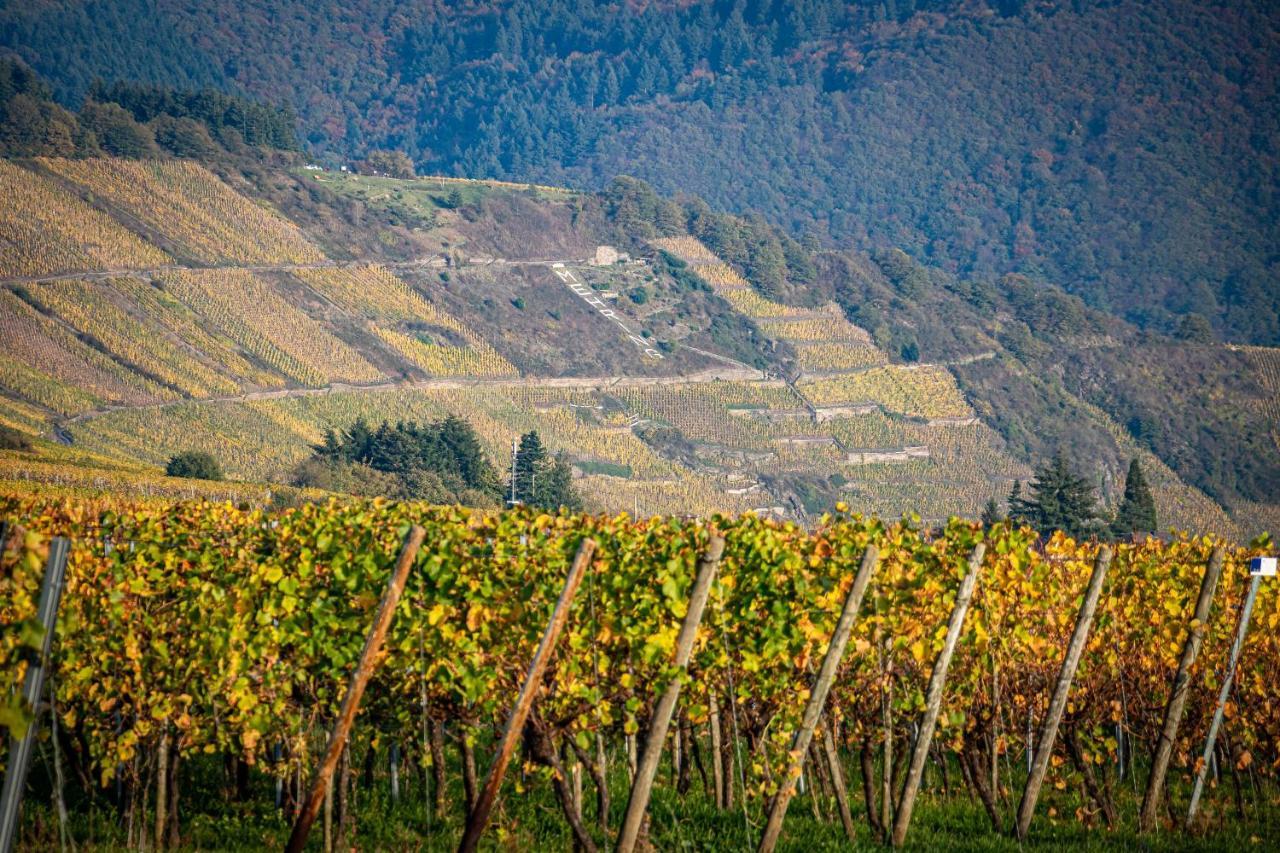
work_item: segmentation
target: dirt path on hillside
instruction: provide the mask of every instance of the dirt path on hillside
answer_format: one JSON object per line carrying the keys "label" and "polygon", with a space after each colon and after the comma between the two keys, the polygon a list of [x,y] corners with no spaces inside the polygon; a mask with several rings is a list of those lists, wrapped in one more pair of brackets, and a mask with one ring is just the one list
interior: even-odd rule
{"label": "dirt path on hillside", "polygon": [[[416,380],[388,380],[365,384],[334,383],[318,388],[291,388],[196,399],[187,398],[153,403],[107,406],[53,421],[53,435],[60,443],[72,443],[67,427],[114,412],[134,410],[156,410],[194,403],[239,403],[347,393],[381,393],[405,390],[436,390],[482,388],[520,388],[547,387],[590,390],[626,387],[696,384],[718,381],[751,381],[790,386],[799,403],[813,412],[813,406],[796,385],[723,355],[688,346],[693,352],[720,361],[722,365],[679,376],[619,376],[512,377],[493,379],[461,378],[432,378]],[[215,269],[289,273],[297,270],[344,269],[375,264],[394,270],[447,268],[445,257],[436,255],[396,261],[370,259],[344,261],[326,260],[308,263],[248,265],[240,264],[201,267],[175,264],[146,268],[122,268],[41,276],[0,278],[0,287],[70,280],[105,282],[113,278],[148,278],[158,274]],[[539,266],[551,268],[563,283],[585,289],[565,266],[589,263],[581,259],[519,259],[483,257],[469,260],[464,266]],[[921,364],[908,367],[956,366],[993,358],[996,353],[988,351],[933,365]],[[870,365],[846,371],[821,371],[803,375],[809,380],[862,372],[884,366]],[[633,335],[637,343],[648,343]]]}
{"label": "dirt path on hillside", "polygon": [[[402,260],[365,259],[336,261],[328,260],[306,263],[276,264],[215,264],[200,266],[175,264],[144,268],[115,268],[77,272],[70,272],[39,276],[25,276],[0,278],[0,286],[16,286],[74,280],[101,282],[116,278],[149,278],[163,273],[184,272],[197,272],[209,270],[231,270],[253,272],[276,272],[287,273],[300,270],[329,269],[347,269],[375,264],[391,270],[444,269],[449,265],[441,254]],[[483,257],[467,260],[462,267],[517,266],[547,266],[586,263],[583,259],[520,259]]]}
{"label": "dirt path on hillside", "polygon": [[187,399],[135,405],[117,405],[89,411],[57,421],[54,432],[62,441],[67,426],[119,411],[156,410],[191,404],[236,403],[351,393],[382,393],[406,390],[442,390],[522,388],[546,387],[589,390],[605,390],[616,388],[695,384],[719,381],[754,381],[783,383],[779,380],[771,380],[758,369],[725,367],[711,368],[682,376],[662,377],[647,376],[563,377],[515,377],[492,379],[438,378],[418,380],[390,381],[367,384],[334,383],[320,388],[296,388],[248,392],[244,394],[195,399]]}

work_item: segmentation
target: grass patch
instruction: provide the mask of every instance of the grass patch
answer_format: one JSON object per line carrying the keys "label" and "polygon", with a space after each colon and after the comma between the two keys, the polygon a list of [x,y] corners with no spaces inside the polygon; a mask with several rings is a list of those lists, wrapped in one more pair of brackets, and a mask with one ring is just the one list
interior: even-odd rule
{"label": "grass patch", "polygon": [[[1045,790],[1028,841],[1020,845],[1006,832],[995,832],[976,798],[969,796],[952,761],[950,791],[944,795],[935,765],[918,800],[905,850],[964,851],[1074,850],[1227,851],[1272,850],[1280,839],[1280,803],[1270,782],[1256,788],[1245,778],[1244,816],[1237,816],[1228,778],[1206,792],[1203,827],[1192,834],[1167,828],[1143,837],[1135,831],[1140,795],[1127,781],[1115,788],[1120,823],[1111,830],[1076,819],[1083,802],[1079,790]],[[464,794],[454,745],[450,743],[445,809],[437,815],[422,772],[407,764],[402,768],[400,801],[392,802],[385,749],[375,754],[372,784],[362,780],[363,747],[352,756],[354,803],[347,843],[359,850],[454,851],[464,825]],[[281,849],[291,826],[274,804],[275,780],[259,769],[252,770],[247,796],[239,802],[227,796],[230,783],[221,756],[198,755],[184,760],[180,799],[183,850],[232,850]],[[724,812],[717,809],[695,768],[686,794],[677,792],[669,762],[660,770],[650,807],[650,839],[655,850],[753,850],[764,824],[763,803],[758,799]],[[544,770],[522,771],[512,766],[482,848],[530,851],[572,849],[573,841]],[[820,797],[816,806],[826,819],[814,818],[813,786],[792,801],[778,850],[796,853],[886,849],[869,829],[854,761],[848,760],[845,767],[858,840],[851,846],[845,838],[831,797]],[[121,850],[125,841],[123,822],[110,801],[113,785],[89,799],[72,782],[67,789],[71,836],[80,850]],[[19,850],[58,849],[58,823],[46,764],[36,761],[24,810]],[[601,849],[609,849],[623,817],[629,785],[621,749],[610,753],[608,834],[599,830],[593,786],[584,772],[584,820]],[[1011,821],[1023,780],[1018,774],[1004,781],[1002,805],[1005,821]],[[1169,809],[1176,823],[1186,809],[1188,781],[1175,773]],[[492,746],[485,738],[477,747],[481,775]],[[314,827],[311,847],[319,850],[323,819]],[[704,742],[701,756],[709,760]]]}
{"label": "grass patch", "polygon": [[586,475],[604,475],[625,478],[631,478],[633,469],[628,465],[592,460],[577,461],[573,464]]}

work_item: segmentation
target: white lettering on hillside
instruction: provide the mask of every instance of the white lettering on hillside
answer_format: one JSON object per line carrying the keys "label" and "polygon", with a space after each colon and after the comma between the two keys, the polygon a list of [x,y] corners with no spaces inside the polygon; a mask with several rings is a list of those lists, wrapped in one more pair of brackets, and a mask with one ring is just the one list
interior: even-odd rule
{"label": "white lettering on hillside", "polygon": [[552,268],[555,275],[589,305],[595,308],[600,315],[616,324],[626,335],[628,340],[642,350],[645,356],[663,360],[664,356],[650,345],[649,341],[633,332],[619,316],[617,312],[612,309],[585,284],[576,278],[571,271],[561,268]]}

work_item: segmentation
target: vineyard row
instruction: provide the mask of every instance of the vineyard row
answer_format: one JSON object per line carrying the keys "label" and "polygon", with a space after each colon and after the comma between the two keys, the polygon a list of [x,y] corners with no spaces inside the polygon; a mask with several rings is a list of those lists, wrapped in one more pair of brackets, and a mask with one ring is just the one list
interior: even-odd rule
{"label": "vineyard row", "polygon": [[[1039,543],[1030,531],[953,522],[939,531],[837,513],[813,531],[748,515],[707,521],[485,512],[376,501],[304,507],[275,515],[204,502],[133,510],[67,502],[7,501],[0,510],[26,530],[4,550],[0,620],[12,627],[29,618],[47,536],[70,536],[72,548],[54,658],[59,713],[102,783],[121,773],[128,785],[149,785],[157,751],[171,748],[177,757],[222,751],[296,784],[315,760],[316,732],[333,719],[405,530],[418,523],[426,532],[353,737],[355,743],[390,742],[428,767],[436,725],[464,734],[464,743],[483,742],[503,725],[580,543],[590,537],[597,545],[536,702],[537,730],[556,748],[642,739],[655,723],[659,696],[679,681],[679,727],[731,726],[751,753],[738,767],[738,795],[756,806],[773,801],[792,767],[792,738],[801,725],[814,674],[823,663],[864,555],[873,546],[880,557],[832,680],[821,723],[843,749],[887,750],[908,743],[933,705],[937,746],[966,765],[985,768],[1036,749],[1031,723],[1043,720],[1100,546],[1059,537]],[[1112,774],[1135,754],[1153,754],[1167,733],[1165,702],[1192,628],[1203,633],[1198,662],[1187,669],[1183,723],[1168,745],[1173,767],[1192,770],[1214,707],[1245,589],[1246,561],[1268,543],[1238,548],[1205,536],[1116,545],[1065,707],[1058,747],[1045,768],[1048,796],[1068,787],[1086,789],[1107,823],[1114,813]],[[1258,598],[1223,730],[1233,750],[1222,759],[1272,781],[1280,769],[1280,729],[1274,726],[1280,677],[1280,591],[1272,584]],[[721,535],[723,551],[690,652],[687,674],[673,662],[702,554]],[[1226,559],[1205,619],[1192,620],[1210,553],[1220,547]],[[6,683],[22,680],[18,632],[5,631]],[[944,689],[933,682],[946,647],[954,648]],[[955,606],[965,585],[971,593],[966,613]]]}

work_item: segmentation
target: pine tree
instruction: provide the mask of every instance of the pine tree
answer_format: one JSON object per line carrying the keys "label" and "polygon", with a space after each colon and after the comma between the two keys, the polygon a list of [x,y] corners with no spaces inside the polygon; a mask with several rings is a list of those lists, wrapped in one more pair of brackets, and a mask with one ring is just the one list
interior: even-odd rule
{"label": "pine tree", "polygon": [[1024,500],[1018,495],[1018,510],[1015,516],[1011,499],[1011,516],[1046,534],[1058,529],[1073,537],[1079,538],[1097,532],[1099,519],[1096,505],[1097,500],[1094,488],[1084,479],[1073,474],[1062,454],[1058,453],[1048,465],[1038,471],[1030,487],[1030,497]]}
{"label": "pine tree", "polygon": [[327,430],[322,443],[312,446],[313,456],[296,474],[295,480],[324,487],[347,483],[359,488],[361,494],[376,493],[409,499],[445,503],[466,503],[470,505],[489,505],[500,498],[500,480],[472,427],[464,420],[451,415],[439,421],[423,424],[399,422],[393,426],[385,421],[374,430],[362,418],[343,431]]}
{"label": "pine tree", "polygon": [[564,454],[560,453],[544,467],[538,478],[533,502],[535,506],[550,510],[556,510],[562,507],[571,511],[581,511],[582,502],[572,481],[572,468]]}
{"label": "pine tree", "polygon": [[1155,502],[1139,461],[1136,457],[1131,461],[1126,479],[1124,494],[1111,527],[1113,535],[1118,538],[1129,537],[1136,533],[1155,533],[1158,527]]}
{"label": "pine tree", "polygon": [[1006,520],[1000,510],[998,503],[994,497],[990,497],[984,507],[980,520],[985,527],[989,527],[1003,522]]}
{"label": "pine tree", "polygon": [[1031,524],[1030,511],[1026,501],[1022,495],[1022,482],[1016,479],[1008,497],[1007,502],[1009,520],[1021,524]]}
{"label": "pine tree", "polygon": [[535,492],[538,486],[537,479],[545,465],[546,453],[537,431],[530,431],[521,437],[517,450],[514,474],[515,485],[513,490],[508,483],[508,494],[513,492],[516,501],[528,505],[534,504]]}
{"label": "pine tree", "polygon": [[[582,505],[581,499],[572,483],[572,469],[565,455],[561,453],[550,459],[537,431],[531,431],[522,436],[517,451],[514,494],[516,501],[527,506],[550,510],[557,510],[562,507],[575,511],[580,510]],[[507,483],[507,495],[512,493],[511,483]]]}
{"label": "pine tree", "polygon": [[313,454],[318,457],[335,460],[343,458],[344,448],[342,443],[337,434],[333,428],[329,428],[325,430],[324,441],[320,444],[312,446]]}
{"label": "pine tree", "polygon": [[449,450],[452,460],[452,467],[457,470],[467,487],[489,493],[495,493],[499,487],[498,476],[486,455],[479,438],[470,423],[451,414],[437,425],[437,434],[442,445]]}

